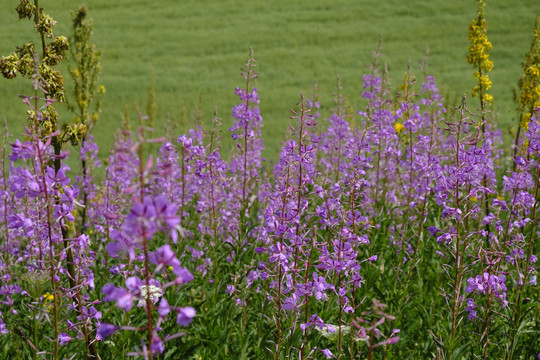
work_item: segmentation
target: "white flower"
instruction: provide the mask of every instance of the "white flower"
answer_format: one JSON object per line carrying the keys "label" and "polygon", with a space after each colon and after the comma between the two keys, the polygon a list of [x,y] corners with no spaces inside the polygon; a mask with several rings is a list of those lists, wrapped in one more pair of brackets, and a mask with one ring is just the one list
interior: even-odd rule
{"label": "white flower", "polygon": [[147,295],[148,294],[152,303],[155,304],[163,294],[163,289],[153,285],[148,286],[144,285],[142,285],[140,289],[140,293],[141,293],[138,303],[138,307],[141,307],[146,305],[146,301]]}
{"label": "white flower", "polygon": [[[327,324],[327,326],[325,326],[321,329],[317,327],[315,327],[321,334],[323,336],[331,340],[337,340],[337,339],[339,335],[339,327],[340,326],[336,325]],[[345,335],[350,333],[351,327],[346,325],[342,325],[341,327],[341,331],[342,335]]]}

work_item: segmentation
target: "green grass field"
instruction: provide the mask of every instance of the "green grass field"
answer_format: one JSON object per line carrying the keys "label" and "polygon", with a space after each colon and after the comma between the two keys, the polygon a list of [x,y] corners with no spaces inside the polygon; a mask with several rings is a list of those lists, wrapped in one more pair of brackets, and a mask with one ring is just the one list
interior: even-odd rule
{"label": "green grass field", "polygon": [[[277,149],[289,122],[289,109],[294,108],[301,92],[312,94],[315,81],[319,84],[323,115],[331,107],[337,75],[341,77],[344,93],[355,108],[362,107],[362,76],[381,35],[383,39],[383,61],[388,63],[393,85],[400,81],[410,59],[415,70],[423,58],[425,47],[429,46],[431,58],[430,72],[434,74],[443,93],[453,100],[470,91],[473,85],[472,68],[465,60],[468,43],[467,26],[476,14],[476,1],[466,0],[399,1],[350,0],[314,1],[166,0],[155,2],[142,0],[88,1],[89,16],[95,20],[94,41],[104,52],[102,82],[107,88],[100,121],[94,132],[104,156],[121,121],[121,114],[127,104],[132,109],[136,101],[144,109],[154,73],[157,96],[158,118],[162,124],[168,113],[177,123],[190,118],[195,105],[200,102],[204,120],[209,123],[216,105],[226,130],[231,123],[230,109],[236,101],[233,88],[241,85],[240,66],[247,60],[250,46],[254,48],[259,76],[257,83],[261,98],[261,108],[265,124],[263,135],[267,145],[266,156],[277,159]],[[491,76],[496,118],[507,132],[516,116],[512,92],[521,73],[521,62],[530,45],[535,16],[540,14],[540,3],[536,0],[489,0],[486,13],[489,26],[488,36],[493,45],[491,57],[495,65]],[[1,0],[0,27],[3,35],[0,44],[0,55],[6,55],[28,40],[36,40],[30,21],[19,21],[15,10],[16,0]],[[25,119],[25,108],[16,94],[30,94],[30,81],[23,79],[10,80],[0,79],[0,117],[6,117],[12,133],[18,134]],[[43,1],[39,4],[59,22],[55,34],[71,34],[69,9],[77,8],[81,3],[67,0]],[[72,116],[66,109],[62,114],[64,121],[70,121]],[[228,132],[224,131],[224,146],[228,147]]]}

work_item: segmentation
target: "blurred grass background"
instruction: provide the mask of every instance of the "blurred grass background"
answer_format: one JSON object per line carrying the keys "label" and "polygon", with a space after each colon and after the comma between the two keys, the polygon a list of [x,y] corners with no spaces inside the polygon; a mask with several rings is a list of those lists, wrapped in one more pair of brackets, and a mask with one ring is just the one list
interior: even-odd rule
{"label": "blurred grass background", "polygon": [[[94,19],[94,43],[103,51],[101,83],[108,88],[103,100],[103,112],[93,133],[101,147],[100,156],[106,156],[126,105],[135,119],[134,102],[145,109],[149,89],[155,84],[158,115],[156,126],[159,130],[168,114],[178,125],[180,133],[196,107],[200,107],[204,122],[209,125],[215,105],[224,122],[223,145],[228,150],[230,142],[227,130],[232,122],[230,109],[238,101],[233,89],[243,84],[239,69],[248,59],[249,48],[253,46],[259,75],[255,85],[259,88],[264,126],[265,156],[276,160],[278,148],[289,123],[289,109],[294,108],[301,92],[312,95],[314,84],[318,83],[323,116],[327,115],[335,92],[336,76],[340,75],[344,94],[355,109],[362,108],[362,77],[372,60],[371,54],[383,36],[382,60],[388,64],[393,88],[397,88],[410,59],[418,80],[417,92],[422,78],[418,65],[424,57],[425,47],[429,46],[431,67],[427,70],[434,75],[442,93],[453,102],[466,92],[472,109],[477,107],[477,100],[470,97],[473,69],[466,61],[468,41],[467,26],[476,15],[477,2],[472,0],[409,0],[314,0],[308,1],[250,0],[163,0],[154,2],[145,0],[91,0],[86,2],[90,17]],[[487,5],[488,37],[494,46],[490,56],[495,65],[492,74],[495,116],[506,135],[515,126],[517,117],[512,95],[521,72],[521,62],[530,45],[536,15],[540,14],[540,2],[536,0],[488,0]],[[15,9],[19,0],[0,0],[0,55],[6,55],[29,40],[38,41],[29,21],[19,21]],[[0,117],[7,119],[12,134],[19,135],[25,120],[25,108],[17,94],[31,94],[30,81],[25,79],[5,80],[0,80]],[[39,5],[57,21],[55,35],[69,35],[71,31],[70,11],[83,3],[71,0],[41,1]],[[72,115],[63,104],[60,108],[63,121],[71,121]],[[69,91],[70,80],[65,63],[62,70]]]}

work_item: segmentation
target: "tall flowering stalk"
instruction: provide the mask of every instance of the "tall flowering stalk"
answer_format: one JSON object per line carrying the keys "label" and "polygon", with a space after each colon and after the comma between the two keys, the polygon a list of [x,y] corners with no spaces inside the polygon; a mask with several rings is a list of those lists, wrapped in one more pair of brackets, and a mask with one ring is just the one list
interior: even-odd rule
{"label": "tall flowering stalk", "polygon": [[[462,104],[459,109],[459,119],[456,125],[448,123],[450,132],[455,138],[454,142],[455,155],[454,164],[449,166],[446,175],[441,174],[437,183],[437,199],[439,203],[443,208],[442,216],[447,219],[453,221],[455,225],[449,227],[449,231],[441,235],[437,239],[438,243],[452,244],[449,248],[454,260],[453,268],[454,274],[450,275],[452,279],[452,295],[449,303],[452,322],[451,324],[450,341],[448,349],[450,355],[453,348],[453,343],[456,337],[463,277],[464,262],[467,245],[463,236],[463,225],[464,215],[462,210],[464,199],[463,189],[467,184],[467,180],[474,180],[466,176],[466,171],[464,161],[464,143],[467,139],[462,139],[462,134],[468,118],[465,97],[463,96]],[[448,204],[449,197],[453,200],[453,204]]]}
{"label": "tall flowering stalk", "polygon": [[[276,317],[275,321],[277,329],[274,356],[279,360],[282,349],[283,333],[283,311],[293,311],[298,312],[300,306],[308,307],[307,301],[303,303],[305,293],[309,292],[308,283],[303,284],[299,274],[304,273],[307,280],[311,265],[311,258],[316,237],[306,223],[309,219],[308,210],[309,203],[308,196],[308,184],[313,184],[313,178],[315,174],[315,148],[308,141],[309,129],[316,124],[309,116],[309,110],[302,96],[299,105],[299,113],[293,112],[297,122],[296,126],[292,128],[294,140],[288,140],[281,150],[280,159],[274,169],[276,181],[273,192],[269,195],[269,202],[264,215],[264,224],[259,238],[265,246],[260,250],[269,253],[269,261],[265,266],[265,273],[269,273],[261,278],[270,280],[271,297],[276,306]],[[302,345],[301,349],[303,353],[305,345]],[[306,331],[307,323],[302,330]]]}
{"label": "tall flowering stalk", "polygon": [[239,97],[240,103],[232,108],[232,114],[235,120],[232,126],[229,130],[233,139],[236,143],[236,152],[232,157],[229,169],[231,176],[231,190],[229,202],[230,206],[237,204],[238,209],[232,211],[239,213],[237,228],[237,234],[230,234],[236,238],[233,242],[238,247],[244,244],[246,233],[246,225],[249,207],[254,202],[249,199],[257,193],[258,183],[258,172],[261,167],[261,152],[263,148],[263,142],[261,136],[262,118],[260,114],[258,93],[256,88],[252,88],[252,81],[259,76],[254,70],[256,62],[253,56],[253,49],[251,49],[249,59],[242,69],[242,75],[245,81],[245,86],[236,88],[235,94]]}
{"label": "tall flowering stalk", "polygon": [[[367,192],[370,186],[367,180],[367,173],[372,167],[369,142],[366,135],[367,128],[352,130],[348,121],[349,117],[343,109],[344,100],[338,80],[338,93],[335,100],[336,105],[330,118],[327,130],[321,134],[317,144],[318,154],[325,176],[320,177],[322,187],[316,191],[320,201],[314,213],[319,224],[321,237],[326,239],[319,244],[319,257],[316,267],[333,277],[334,281],[330,288],[335,290],[338,304],[337,317],[337,325],[332,325],[337,337],[337,359],[342,357],[344,345],[344,335],[350,330],[350,323],[346,319],[348,315],[353,321],[355,309],[355,291],[359,289],[363,281],[360,271],[360,261],[357,259],[362,247],[370,243],[363,231],[369,229],[370,221],[361,207],[368,201]],[[350,355],[354,356],[354,336],[351,336],[351,342],[349,346]],[[368,260],[375,261],[378,256],[371,256]],[[307,324],[307,311],[305,321]]]}
{"label": "tall flowering stalk", "polygon": [[[21,0],[16,9],[20,19],[25,19],[33,20],[35,29],[39,35],[41,46],[41,51],[37,50],[32,42],[25,44],[10,55],[0,59],[0,69],[5,77],[12,78],[18,74],[34,79],[35,104],[29,112],[34,136],[38,139],[49,139],[51,145],[54,150],[53,164],[54,179],[65,177],[62,160],[66,155],[61,150],[66,141],[76,145],[86,133],[86,126],[78,122],[66,126],[60,131],[58,111],[52,105],[54,101],[65,102],[63,83],[63,78],[60,72],[54,69],[64,58],[65,54],[69,47],[68,39],[63,36],[54,37],[53,28],[57,22],[40,8],[38,0],[34,0],[33,4],[26,0]],[[61,208],[58,212],[62,218],[60,225],[63,246],[66,253],[66,262],[70,287],[78,296],[77,310],[82,318],[83,311],[74,263],[74,256],[72,248],[69,244],[69,230],[64,217],[71,221],[71,216],[65,213],[71,210],[64,199],[66,196],[73,207],[73,202],[79,191],[74,191],[69,194],[62,194],[62,188],[63,182],[55,182],[53,186],[57,192],[52,197],[56,208]],[[85,357],[89,348],[94,357],[98,357],[95,348],[91,343],[87,329],[84,330],[87,345]],[[38,108],[38,89],[45,95],[45,106]],[[58,330],[55,322],[55,357],[58,356]],[[49,248],[51,258],[53,253],[51,241]],[[55,320],[58,315],[55,301]],[[55,272],[52,264],[51,272]],[[53,226],[50,221],[48,227]],[[46,195],[47,205],[49,200]]]}
{"label": "tall flowering stalk", "polygon": [[400,158],[401,152],[396,129],[395,119],[391,109],[391,101],[388,97],[389,93],[388,80],[386,71],[381,78],[375,71],[371,74],[363,76],[363,87],[364,91],[362,97],[369,101],[365,111],[359,111],[358,113],[366,122],[368,130],[366,136],[370,141],[369,145],[374,159],[374,171],[370,173],[370,178],[372,198],[370,206],[374,215],[390,206],[390,204],[396,202],[395,190],[393,186],[396,175],[397,164],[396,160]]}
{"label": "tall flowering stalk", "polygon": [[[446,110],[442,103],[442,98],[432,75],[426,75],[422,84],[421,91],[424,95],[420,101],[421,105],[427,107],[422,111],[418,109],[411,118],[414,126],[408,126],[407,132],[415,133],[415,136],[410,138],[411,144],[408,157],[411,162],[405,162],[404,166],[409,166],[410,182],[406,204],[407,208],[406,215],[403,219],[408,224],[413,224],[413,220],[417,220],[417,226],[407,226],[406,229],[413,231],[413,240],[400,245],[404,251],[403,257],[407,260],[408,266],[404,276],[403,285],[408,286],[414,269],[418,266],[417,259],[420,252],[420,246],[425,236],[426,223],[429,216],[429,201],[433,194],[437,177],[441,170],[440,148],[439,139],[441,135],[438,128],[443,121]],[[401,317],[401,313],[396,316]]]}
{"label": "tall flowering stalk", "polygon": [[[518,327],[521,320],[522,322],[523,307],[526,302],[523,298],[523,293],[527,288],[527,286],[536,285],[537,281],[533,275],[535,271],[534,265],[537,261],[537,255],[533,254],[535,234],[538,218],[538,209],[540,182],[540,168],[537,162],[538,156],[540,149],[540,123],[537,118],[539,117],[533,113],[527,127],[528,131],[525,133],[528,143],[527,152],[534,160],[528,162],[520,157],[515,158],[519,167],[529,168],[536,173],[534,176],[534,188],[532,196],[529,196],[527,214],[531,217],[525,217],[523,226],[523,236],[519,237],[512,252],[507,256],[507,260],[516,266],[518,282],[515,291],[513,306],[510,319],[511,320],[508,337],[506,342],[504,359],[513,359],[516,348],[516,340],[518,336]],[[532,188],[530,177],[524,177],[523,181],[514,183],[526,185],[524,187]],[[528,234],[525,231],[525,224],[531,222]]]}
{"label": "tall flowering stalk", "polygon": [[[98,340],[102,340],[119,329],[137,331],[142,329],[146,330],[146,340],[143,344],[143,352],[133,352],[132,355],[142,355],[148,359],[165,351],[164,342],[182,334],[170,335],[163,341],[159,335],[160,327],[173,309],[177,312],[177,323],[181,326],[187,326],[195,315],[195,311],[192,307],[181,308],[171,307],[163,296],[166,288],[189,282],[194,278],[189,271],[182,267],[169,242],[153,251],[150,250],[153,245],[151,241],[156,233],[162,232],[175,243],[177,239],[177,230],[180,223],[177,206],[168,202],[166,196],[151,194],[152,159],[144,160],[143,144],[149,142],[159,142],[163,139],[145,139],[144,128],[140,128],[138,141],[132,147],[138,163],[137,183],[132,186],[130,191],[133,195],[133,205],[128,214],[122,216],[120,228],[114,229],[111,235],[114,240],[107,247],[108,254],[113,258],[128,258],[132,266],[128,267],[120,265],[110,267],[110,273],[119,274],[125,279],[125,288],[116,286],[110,283],[103,287],[104,301],[116,301],[118,307],[128,312],[132,307],[134,300],[138,300],[138,306],[144,307],[146,315],[146,325],[140,328],[102,324],[98,332]],[[162,285],[155,277],[163,272],[168,266],[176,276],[175,280]],[[159,316],[157,322],[154,321],[156,310]],[[158,172],[154,175],[168,175],[163,172]],[[137,273],[143,274],[143,279],[138,278]],[[161,299],[158,307],[153,306]]]}
{"label": "tall flowering stalk", "polygon": [[472,20],[469,26],[469,40],[471,44],[468,48],[469,52],[467,58],[468,63],[476,67],[473,78],[477,81],[477,85],[473,88],[472,93],[473,97],[479,97],[483,118],[485,115],[485,103],[491,104],[493,100],[493,96],[487,93],[492,84],[487,74],[493,69],[493,63],[489,58],[489,53],[492,48],[492,44],[487,37],[487,22],[485,19],[485,12],[486,0],[478,0],[478,11],[476,19]]}
{"label": "tall flowering stalk", "polygon": [[[439,251],[442,257],[450,260],[453,264],[443,264],[444,268],[451,280],[452,295],[446,295],[452,322],[446,352],[449,357],[457,348],[458,327],[461,317],[461,308],[463,304],[462,291],[465,271],[479,270],[500,281],[500,273],[492,266],[496,260],[497,241],[493,241],[493,235],[485,226],[490,223],[482,220],[478,199],[487,199],[494,188],[493,160],[495,155],[491,149],[493,145],[493,135],[491,131],[482,131],[482,119],[476,120],[474,115],[468,110],[464,96],[459,111],[459,121],[455,124],[447,122],[447,128],[454,151],[454,160],[441,158],[443,165],[436,184],[436,199],[442,210],[441,216],[447,226],[441,230],[434,227],[430,228],[430,232],[437,236],[437,242],[447,248],[447,256]],[[485,318],[484,350],[487,346],[492,309],[488,307]],[[474,287],[467,287],[465,292],[474,292]],[[489,248],[483,246],[483,242],[489,244]],[[491,293],[488,293],[488,304],[490,300]],[[471,258],[476,260],[469,262]]]}
{"label": "tall flowering stalk", "polygon": [[523,73],[518,82],[519,89],[519,93],[516,99],[520,113],[520,119],[514,145],[514,156],[518,155],[522,156],[525,152],[525,143],[520,145],[520,135],[522,128],[525,132],[528,128],[528,124],[535,109],[540,107],[540,16],[537,16],[531,45],[529,52],[525,56],[524,61],[522,65],[523,69]]}
{"label": "tall flowering stalk", "polygon": [[[35,122],[33,139],[35,143],[33,160],[37,163],[39,173],[36,173],[36,180],[40,181],[38,188],[45,200],[45,217],[46,221],[44,225],[47,232],[48,243],[46,245],[49,252],[49,269],[52,288],[53,300],[53,316],[54,338],[54,358],[58,359],[59,332],[58,328],[59,322],[59,307],[57,298],[59,293],[57,289],[57,267],[55,249],[55,241],[53,237],[59,234],[53,234],[52,215],[52,202],[50,190],[51,183],[46,181],[46,173],[49,168],[45,168],[45,149],[37,134],[38,126],[38,122],[43,116],[38,107],[38,99],[37,95],[38,85],[35,86],[36,94],[34,97],[35,102],[33,108],[36,117]],[[46,146],[50,146],[50,137]],[[27,98],[29,105],[31,98]],[[14,160],[18,157],[15,155]]]}
{"label": "tall flowering stalk", "polygon": [[[43,110],[47,108],[49,100],[45,100],[45,105],[38,107],[39,101],[44,100],[37,97],[39,79],[35,79],[36,96],[30,97],[23,97],[24,101],[30,108],[32,129],[27,129],[28,137],[32,140],[24,143],[17,141],[12,145],[11,165],[12,175],[9,180],[10,188],[18,202],[23,200],[25,212],[16,212],[20,204],[16,204],[8,217],[13,234],[21,237],[21,245],[25,246],[26,259],[20,264],[28,267],[29,273],[25,276],[30,287],[35,286],[35,281],[45,269],[44,264],[48,263],[52,288],[50,295],[44,296],[48,301],[52,301],[53,325],[55,336],[53,356],[59,356],[59,345],[65,345],[68,341],[60,331],[61,326],[60,319],[64,318],[60,301],[64,295],[74,300],[68,307],[75,310],[78,318],[81,322],[76,325],[69,325],[70,329],[77,329],[84,338],[86,346],[84,356],[97,356],[97,352],[91,338],[92,322],[91,307],[82,296],[83,289],[93,289],[93,273],[88,266],[89,257],[86,251],[88,241],[83,237],[73,237],[70,231],[73,227],[74,218],[72,214],[77,203],[78,187],[69,184],[68,168],[62,164],[58,172],[52,166],[56,157],[52,145],[52,135],[45,138],[45,143],[40,139],[38,122],[43,120]],[[39,345],[39,318],[36,314],[33,326],[33,338],[36,353]],[[15,167],[16,161],[25,161],[29,163],[28,167]],[[68,274],[69,287],[64,286],[62,276],[64,272]],[[31,290],[33,300],[39,299],[42,295]]]}
{"label": "tall flowering stalk", "polygon": [[[480,101],[481,119],[481,129],[483,134],[486,130],[486,125],[487,121],[486,117],[488,110],[485,105],[492,104],[493,96],[486,92],[491,88],[492,83],[487,74],[493,70],[493,62],[489,58],[489,53],[492,48],[492,44],[487,37],[487,22],[485,18],[485,12],[486,0],[478,0],[478,10],[476,19],[472,20],[469,26],[469,40],[471,44],[468,48],[469,52],[467,58],[467,62],[475,66],[474,77],[477,83],[472,91],[472,97],[478,97]],[[484,210],[486,216],[488,213],[489,203],[486,196],[484,199]],[[488,180],[484,175],[483,182],[483,186],[488,187]],[[486,229],[489,233],[489,224],[487,224]]]}
{"label": "tall flowering stalk", "polygon": [[[91,130],[97,121],[101,110],[101,101],[106,88],[102,85],[98,85],[99,76],[101,71],[101,53],[91,41],[93,33],[93,21],[87,18],[87,14],[88,10],[86,6],[82,6],[76,11],[72,11],[72,37],[71,58],[77,63],[75,68],[69,67],[74,86],[73,95],[74,99],[74,103],[68,101],[68,104],[75,116],[75,123],[79,123],[85,126],[86,130],[82,136],[81,140],[82,144],[81,149],[81,153],[85,147],[92,147],[92,140],[87,144],[87,135]],[[81,210],[80,223],[81,230],[87,227],[87,205],[92,195],[89,191],[86,186],[82,188],[82,204],[84,205]],[[86,178],[90,176],[92,165],[87,163],[88,159],[81,154],[81,176],[83,183],[89,183]],[[94,105],[93,112],[91,106]]]}

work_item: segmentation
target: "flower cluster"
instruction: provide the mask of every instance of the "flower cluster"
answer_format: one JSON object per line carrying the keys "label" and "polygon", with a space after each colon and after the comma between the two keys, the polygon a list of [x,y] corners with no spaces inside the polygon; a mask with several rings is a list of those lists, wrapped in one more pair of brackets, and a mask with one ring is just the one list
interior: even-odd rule
{"label": "flower cluster", "polygon": [[478,13],[477,18],[472,21],[469,26],[469,40],[471,44],[468,49],[469,51],[467,58],[468,63],[474,65],[477,69],[474,73],[474,78],[478,83],[473,89],[471,94],[475,97],[480,97],[481,103],[485,101],[491,104],[493,100],[493,96],[487,93],[492,84],[491,81],[486,73],[490,72],[493,67],[493,62],[489,58],[489,52],[492,48],[492,44],[487,37],[487,22],[485,19],[485,0],[478,0]]}
{"label": "flower cluster", "polygon": [[530,50],[526,55],[523,64],[523,73],[518,82],[519,88],[519,98],[518,102],[521,112],[521,127],[527,129],[528,123],[533,113],[533,109],[540,108],[540,16],[538,16],[536,20],[534,32]]}

